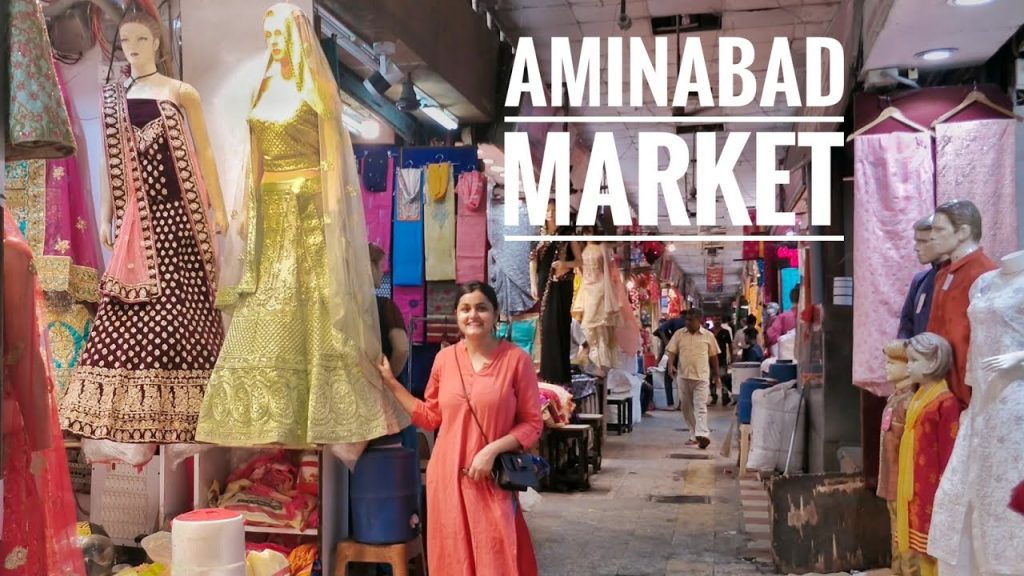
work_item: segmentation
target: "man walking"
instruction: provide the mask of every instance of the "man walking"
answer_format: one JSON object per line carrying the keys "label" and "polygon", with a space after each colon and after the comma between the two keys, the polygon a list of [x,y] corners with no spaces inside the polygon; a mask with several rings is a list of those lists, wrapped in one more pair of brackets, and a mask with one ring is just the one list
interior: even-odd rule
{"label": "man walking", "polygon": [[675,379],[678,374],[683,415],[690,428],[690,439],[686,445],[697,445],[702,449],[706,449],[710,443],[710,433],[707,420],[708,402],[712,382],[721,387],[718,359],[720,350],[714,335],[702,326],[703,313],[697,309],[691,309],[686,312],[686,327],[675,332],[667,347],[669,377]]}

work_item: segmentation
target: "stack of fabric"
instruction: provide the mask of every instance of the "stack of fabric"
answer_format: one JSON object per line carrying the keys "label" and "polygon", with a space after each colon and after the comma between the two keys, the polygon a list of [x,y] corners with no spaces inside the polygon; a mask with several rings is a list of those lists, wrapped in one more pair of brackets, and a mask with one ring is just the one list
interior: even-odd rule
{"label": "stack of fabric", "polygon": [[310,453],[301,458],[307,465],[293,463],[293,457],[283,450],[258,455],[229,476],[225,490],[221,494],[217,482],[211,489],[211,505],[241,513],[249,526],[291,528],[299,530],[318,528],[317,468],[308,466]]}

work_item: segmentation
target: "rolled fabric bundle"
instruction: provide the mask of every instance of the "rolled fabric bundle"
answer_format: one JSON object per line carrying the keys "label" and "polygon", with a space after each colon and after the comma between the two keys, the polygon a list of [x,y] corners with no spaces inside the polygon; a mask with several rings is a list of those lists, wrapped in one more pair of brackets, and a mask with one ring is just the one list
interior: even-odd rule
{"label": "rolled fabric bundle", "polygon": [[244,530],[244,521],[242,515],[236,512],[220,509],[200,509],[180,515],[172,522],[172,573],[176,576],[206,576],[214,574],[218,576],[247,576]]}

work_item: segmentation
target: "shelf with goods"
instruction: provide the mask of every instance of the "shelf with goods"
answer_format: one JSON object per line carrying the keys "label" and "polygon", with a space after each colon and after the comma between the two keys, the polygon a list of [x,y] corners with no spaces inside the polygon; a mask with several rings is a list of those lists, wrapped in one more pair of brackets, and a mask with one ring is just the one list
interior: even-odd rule
{"label": "shelf with goods", "polygon": [[[296,542],[308,542],[314,540],[319,544],[323,574],[333,574],[333,551],[336,544],[348,532],[348,474],[344,466],[330,451],[310,448],[318,452],[319,474],[319,528],[300,529],[289,527],[271,527],[247,525],[245,529],[247,542],[262,538],[295,537]],[[192,505],[194,509],[210,508],[210,490],[215,481],[223,489],[234,465],[238,465],[267,449],[237,448],[210,446],[194,456]]]}

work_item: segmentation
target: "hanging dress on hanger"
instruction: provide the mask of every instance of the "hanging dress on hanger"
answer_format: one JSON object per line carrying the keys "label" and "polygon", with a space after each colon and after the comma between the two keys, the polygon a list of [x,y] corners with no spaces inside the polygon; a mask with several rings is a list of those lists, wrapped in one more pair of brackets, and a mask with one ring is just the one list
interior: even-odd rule
{"label": "hanging dress on hanger", "polygon": [[[552,239],[539,244],[533,254],[537,264],[537,281],[539,294],[541,301],[540,326],[540,343],[541,347],[539,376],[541,381],[554,384],[567,385],[571,384],[571,333],[573,286],[576,274],[571,270],[558,276],[552,266],[555,262],[575,259],[571,242]],[[565,231],[559,231],[560,236]]]}

